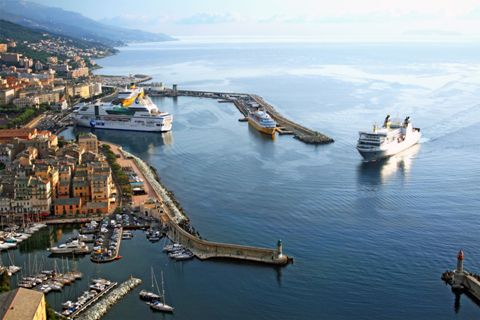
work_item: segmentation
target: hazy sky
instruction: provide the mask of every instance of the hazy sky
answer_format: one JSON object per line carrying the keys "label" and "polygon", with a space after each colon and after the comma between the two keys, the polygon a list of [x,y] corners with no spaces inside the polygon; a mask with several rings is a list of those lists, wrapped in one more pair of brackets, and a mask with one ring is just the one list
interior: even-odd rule
{"label": "hazy sky", "polygon": [[77,12],[94,19],[112,24],[152,31],[157,31],[179,36],[267,36],[290,37],[311,37],[330,40],[379,40],[383,41],[416,39],[423,40],[480,40],[480,0],[317,0],[172,0],[168,1],[160,0],[84,0],[80,1],[52,0],[31,0],[36,2]]}

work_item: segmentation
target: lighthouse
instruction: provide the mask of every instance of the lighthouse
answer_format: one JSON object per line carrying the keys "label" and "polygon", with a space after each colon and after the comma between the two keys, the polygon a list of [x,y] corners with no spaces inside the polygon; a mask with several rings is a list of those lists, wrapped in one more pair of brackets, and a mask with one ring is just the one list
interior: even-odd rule
{"label": "lighthouse", "polygon": [[464,272],[463,265],[464,258],[464,254],[463,250],[461,250],[458,252],[457,259],[457,266],[455,272],[458,273],[462,273]]}
{"label": "lighthouse", "polygon": [[280,240],[278,240],[277,245],[278,258],[282,258],[283,256],[283,248],[282,241]]}

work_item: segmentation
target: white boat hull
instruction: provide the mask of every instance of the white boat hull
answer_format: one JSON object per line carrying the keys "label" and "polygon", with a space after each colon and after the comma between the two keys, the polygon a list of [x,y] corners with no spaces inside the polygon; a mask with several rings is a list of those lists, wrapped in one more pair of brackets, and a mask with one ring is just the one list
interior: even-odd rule
{"label": "white boat hull", "polygon": [[80,117],[74,117],[75,124],[82,127],[87,127],[97,129],[123,130],[132,131],[160,132],[169,132],[172,128],[172,119],[167,119],[162,122],[161,125],[157,126],[156,123],[151,125],[142,125],[135,122],[137,118],[133,118],[128,121],[117,121],[98,119],[82,116]]}
{"label": "white boat hull", "polygon": [[392,142],[386,146],[382,146],[377,148],[369,148],[369,149],[357,147],[357,149],[363,158],[367,161],[376,161],[390,157],[403,151],[417,144],[421,137],[421,131],[415,131],[408,135],[408,138],[401,142]]}

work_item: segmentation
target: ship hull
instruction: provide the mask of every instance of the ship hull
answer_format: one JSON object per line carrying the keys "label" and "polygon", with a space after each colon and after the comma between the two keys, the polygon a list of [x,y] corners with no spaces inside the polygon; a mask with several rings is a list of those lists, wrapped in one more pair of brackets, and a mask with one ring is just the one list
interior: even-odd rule
{"label": "ship hull", "polygon": [[411,137],[399,143],[396,143],[384,149],[380,148],[374,149],[362,149],[357,147],[358,151],[365,161],[377,161],[388,158],[401,152],[417,144],[421,138],[421,134],[419,131],[412,133]]}
{"label": "ship hull", "polygon": [[269,135],[274,135],[276,131],[276,128],[274,127],[272,128],[268,127],[264,127],[259,124],[254,120],[250,118],[248,118],[248,121],[249,125],[250,125],[260,132]]}
{"label": "ship hull", "polygon": [[134,131],[151,132],[169,132],[172,128],[172,119],[164,120],[158,127],[156,123],[150,126],[146,125],[140,125],[137,123],[135,123],[135,117],[128,121],[116,121],[83,117],[79,117],[74,119],[77,126],[86,127],[97,129],[118,130]]}

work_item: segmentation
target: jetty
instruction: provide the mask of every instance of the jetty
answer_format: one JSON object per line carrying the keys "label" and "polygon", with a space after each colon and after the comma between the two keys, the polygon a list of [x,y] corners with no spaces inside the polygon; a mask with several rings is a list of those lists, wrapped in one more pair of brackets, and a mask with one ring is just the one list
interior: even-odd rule
{"label": "jetty", "polygon": [[94,320],[101,319],[108,311],[111,307],[119,301],[127,294],[133,289],[143,282],[141,279],[131,277],[131,278],[126,281],[110,292],[97,302],[89,307],[86,311],[82,312],[79,316],[75,317],[75,319],[88,320]]}
{"label": "jetty", "polygon": [[457,293],[465,293],[480,302],[480,275],[466,271],[463,266],[464,258],[464,254],[463,250],[460,250],[457,256],[457,266],[455,270],[449,271],[448,270],[443,273],[441,279],[451,286],[452,290]]}
{"label": "jetty", "polygon": [[294,260],[283,253],[283,248],[282,241],[278,240],[276,248],[266,248],[214,242],[201,239],[196,235],[189,233],[182,227],[188,224],[188,219],[181,209],[179,209],[176,201],[170,197],[170,194],[164,186],[160,183],[158,178],[149,166],[142,160],[134,155],[122,150],[124,154],[134,160],[136,165],[152,188],[161,202],[163,207],[163,213],[159,218],[167,227],[166,235],[173,241],[181,244],[188,249],[198,258],[203,260],[215,258],[226,259],[231,259],[276,265],[286,265]]}
{"label": "jetty", "polygon": [[[208,98],[215,99],[220,103],[232,103],[244,117],[243,120],[248,116],[249,111],[259,108],[264,109],[277,123],[277,132],[280,134],[291,134],[297,139],[308,144],[316,144],[314,145],[334,143],[334,139],[326,135],[303,126],[287,118],[277,111],[274,106],[266,101],[260,95],[245,93],[234,93],[207,91],[185,90],[177,90],[176,84],[172,89],[166,89],[160,95],[172,97],[184,96]],[[154,93],[150,93],[150,95],[157,95]]]}

